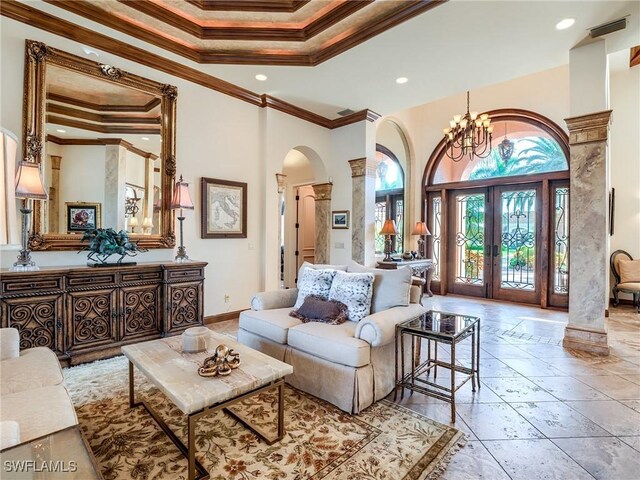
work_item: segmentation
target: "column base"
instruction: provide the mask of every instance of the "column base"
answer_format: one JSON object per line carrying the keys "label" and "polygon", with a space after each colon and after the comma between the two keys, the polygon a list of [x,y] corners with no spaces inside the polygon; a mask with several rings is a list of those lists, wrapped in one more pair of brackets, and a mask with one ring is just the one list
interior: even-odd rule
{"label": "column base", "polygon": [[588,329],[572,325],[567,325],[563,341],[563,347],[588,352],[597,355],[606,356],[610,354],[610,348],[608,344],[608,339],[607,332],[603,330]]}

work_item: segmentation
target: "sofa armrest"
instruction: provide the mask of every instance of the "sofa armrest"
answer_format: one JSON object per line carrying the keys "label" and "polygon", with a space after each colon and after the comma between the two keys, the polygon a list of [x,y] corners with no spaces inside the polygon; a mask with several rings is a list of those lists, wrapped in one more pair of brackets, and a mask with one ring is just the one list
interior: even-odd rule
{"label": "sofa armrest", "polygon": [[425,308],[418,304],[410,304],[409,306],[403,307],[394,307],[368,316],[363,319],[357,324],[354,336],[367,342],[373,347],[377,347],[387,345],[395,340],[395,329],[396,325],[426,312]]}
{"label": "sofa armrest", "polygon": [[297,287],[292,289],[285,289],[259,293],[254,296],[251,301],[251,308],[255,311],[276,309],[283,308],[289,308],[294,306],[298,295],[298,291]]}
{"label": "sofa armrest", "polygon": [[4,360],[19,357],[20,354],[19,349],[19,342],[20,342],[18,329],[12,328],[0,328],[0,360]]}

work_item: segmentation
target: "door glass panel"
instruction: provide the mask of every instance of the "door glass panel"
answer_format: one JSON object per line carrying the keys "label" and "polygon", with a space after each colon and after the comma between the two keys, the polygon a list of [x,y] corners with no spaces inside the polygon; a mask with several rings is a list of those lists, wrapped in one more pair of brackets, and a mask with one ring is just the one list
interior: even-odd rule
{"label": "door glass panel", "polygon": [[397,252],[404,252],[404,234],[403,236],[404,229],[402,228],[404,224],[404,203],[402,198],[396,199],[395,210],[395,221],[398,232],[398,235],[396,235],[395,250]]}
{"label": "door glass panel", "polygon": [[520,191],[502,191],[501,196],[500,208],[501,220],[501,280],[500,284],[501,288],[508,288],[531,291],[535,291],[536,221],[536,190],[522,190]]}
{"label": "door glass panel", "polygon": [[380,202],[376,202],[375,215],[375,230],[376,234],[375,239],[375,253],[378,254],[384,253],[385,247],[385,237],[378,233],[382,228],[387,217],[387,205],[385,200]]}
{"label": "door glass panel", "polygon": [[455,237],[456,241],[455,264],[455,283],[476,285],[484,283],[484,256],[485,234],[485,194],[464,194],[456,196],[456,228]]}
{"label": "door glass panel", "polygon": [[554,221],[554,234],[553,239],[554,243],[553,252],[554,252],[553,263],[554,272],[553,279],[553,291],[557,294],[568,294],[569,243],[569,224],[568,220],[569,206],[569,187],[555,188],[554,201],[554,208],[555,212]]}
{"label": "door glass panel", "polygon": [[432,199],[431,212],[431,216],[433,219],[431,231],[432,235],[433,255],[432,253],[434,269],[432,280],[440,280],[440,273],[441,237],[441,197],[435,197]]}

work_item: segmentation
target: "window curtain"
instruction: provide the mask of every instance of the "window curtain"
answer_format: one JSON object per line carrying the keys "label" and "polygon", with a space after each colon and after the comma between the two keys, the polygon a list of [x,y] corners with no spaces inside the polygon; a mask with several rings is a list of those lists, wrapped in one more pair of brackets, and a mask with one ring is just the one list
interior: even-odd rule
{"label": "window curtain", "polygon": [[0,127],[0,150],[2,153],[2,164],[0,167],[0,245],[13,244],[20,244],[20,233],[18,227],[18,220],[16,204],[15,189],[16,156],[18,147],[18,143],[16,135],[9,131]]}

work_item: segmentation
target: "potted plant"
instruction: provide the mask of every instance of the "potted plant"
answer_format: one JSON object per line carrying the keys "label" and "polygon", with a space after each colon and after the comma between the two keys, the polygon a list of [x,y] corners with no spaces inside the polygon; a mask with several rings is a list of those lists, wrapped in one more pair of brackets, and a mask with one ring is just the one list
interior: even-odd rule
{"label": "potted plant", "polygon": [[[87,265],[96,267],[114,265],[136,265],[136,262],[123,262],[124,257],[134,257],[140,252],[145,252],[148,250],[139,248],[136,243],[130,242],[127,231],[123,230],[117,232],[111,228],[89,229],[85,231],[82,240],[83,242],[87,241],[90,243],[79,252],[88,251],[87,259],[92,262]],[[107,259],[112,255],[118,255],[120,256],[115,263],[107,263]]]}

